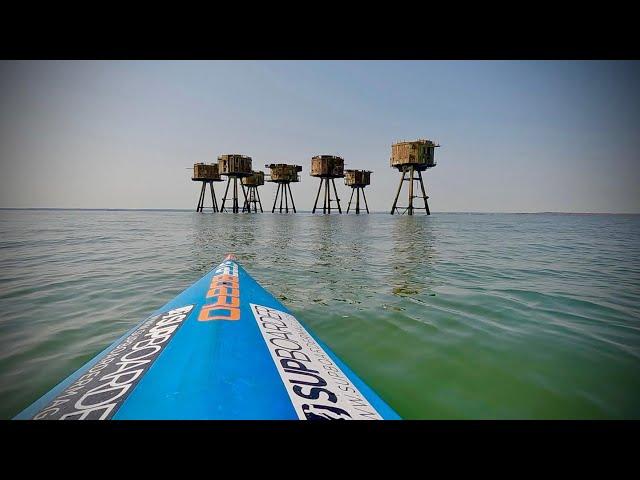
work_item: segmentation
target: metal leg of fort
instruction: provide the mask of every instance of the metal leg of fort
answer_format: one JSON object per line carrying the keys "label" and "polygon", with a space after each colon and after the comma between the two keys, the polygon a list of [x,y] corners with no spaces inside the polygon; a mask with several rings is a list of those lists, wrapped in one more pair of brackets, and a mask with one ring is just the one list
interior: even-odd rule
{"label": "metal leg of fort", "polygon": [[402,175],[394,202],[390,213],[393,215],[395,212],[397,203],[402,187],[405,177],[406,173],[403,169]]}
{"label": "metal leg of fort", "polygon": [[363,198],[364,200],[367,213],[367,214],[371,213],[369,211],[364,189],[363,187],[362,192]]}
{"label": "metal leg of fort", "polygon": [[213,182],[209,182],[210,190],[212,201],[212,209],[214,213],[217,211],[215,197],[213,187]]}
{"label": "metal leg of fort", "polygon": [[234,213],[238,213],[240,212],[239,205],[239,199],[238,192],[239,194],[238,187],[238,178],[234,178]]}
{"label": "metal leg of fort", "polygon": [[292,205],[293,213],[297,213],[296,210],[293,197],[289,183],[286,184],[285,193],[288,188],[289,192],[289,193],[291,200]]}
{"label": "metal leg of fort", "polygon": [[350,209],[350,207],[354,193],[354,189],[352,187],[352,192],[350,198],[346,212],[346,214],[348,214]]}
{"label": "metal leg of fort", "polygon": [[260,196],[259,194],[259,190],[256,189],[257,197],[260,208],[260,213],[263,213],[263,209]]}
{"label": "metal leg of fort", "polygon": [[312,212],[312,214],[315,213],[316,208],[320,193],[322,185],[322,178],[320,184],[320,185],[318,189],[317,195],[315,200],[314,205]]}
{"label": "metal leg of fort", "polygon": [[330,205],[331,199],[330,199],[329,180],[327,179],[325,179],[325,195],[327,206],[328,212],[330,215]]}
{"label": "metal leg of fort", "polygon": [[225,203],[226,201],[229,188],[231,181],[231,177],[229,177],[228,180],[226,187],[224,196],[223,196],[220,212],[224,212]]}
{"label": "metal leg of fort", "polygon": [[243,203],[242,212],[248,211],[249,213],[251,212],[250,208],[250,198],[251,192],[249,187],[249,198],[245,198]]}
{"label": "metal leg of fort", "polygon": [[237,185],[236,184],[236,180],[234,177],[232,180],[233,185],[231,194],[232,196],[231,200],[232,206],[231,205],[232,213],[236,213],[235,206],[236,199],[235,201]]}
{"label": "metal leg of fort", "polygon": [[236,179],[236,213],[240,213],[240,209],[239,205],[240,199],[239,195],[239,191],[237,187],[239,181],[241,186],[241,179]]}
{"label": "metal leg of fort", "polygon": [[336,201],[338,206],[338,210],[340,214],[342,213],[340,203],[340,201],[335,184],[335,179],[331,179],[333,185],[333,189],[335,194]]}
{"label": "metal leg of fort", "polygon": [[360,212],[359,204],[360,188],[356,188],[357,191],[356,196],[356,214],[359,214]]}
{"label": "metal leg of fort", "polygon": [[[241,183],[240,183],[242,190],[244,198],[245,204],[246,202],[248,206],[249,205],[248,200],[248,198],[243,184]],[[249,208],[248,213],[250,213],[250,209]]]}
{"label": "metal leg of fort", "polygon": [[276,184],[278,185],[276,192],[276,196],[275,196],[273,205],[272,209],[272,213],[276,212],[275,211],[277,201],[279,193],[280,193],[280,188],[281,184],[280,183]]}
{"label": "metal leg of fort", "polygon": [[283,195],[281,191],[280,198],[279,213],[282,213],[283,205]]}
{"label": "metal leg of fort", "polygon": [[213,187],[213,182],[209,182],[210,190],[212,201],[212,209],[214,213],[218,210],[217,209],[215,195]]}
{"label": "metal leg of fort", "polygon": [[326,214],[327,212],[327,204],[328,184],[324,179],[321,180],[323,181],[325,186],[324,189],[324,199],[323,214]]}
{"label": "metal leg of fort", "polygon": [[423,179],[421,173],[421,171],[418,171],[418,174],[421,188],[424,200],[425,208],[427,216],[428,215],[430,215],[430,212],[427,199],[429,198],[426,194],[425,187],[424,189]]}
{"label": "metal leg of fort", "polygon": [[202,186],[196,211],[199,212],[200,212],[202,207],[203,201],[204,192],[205,186],[205,182],[202,182]]}
{"label": "metal leg of fort", "polygon": [[232,197],[231,200],[232,205],[231,206],[232,213],[235,213],[235,201],[234,199],[236,194],[235,193],[237,187],[235,182],[235,178],[232,178],[232,184],[231,193],[230,193]]}
{"label": "metal leg of fort", "polygon": [[232,213],[237,213],[237,178],[233,177],[233,189],[232,196],[233,194],[232,201]]}
{"label": "metal leg of fort", "polygon": [[200,205],[200,212],[203,212],[204,208],[204,203],[206,195],[206,184],[203,184],[205,187],[204,191],[202,193],[202,199]]}
{"label": "metal leg of fort", "polygon": [[288,195],[285,194],[284,197],[285,195],[285,212],[287,213],[289,212],[288,205]]}
{"label": "metal leg of fort", "polygon": [[409,194],[409,198],[408,215],[413,215],[413,193],[414,173],[414,169],[412,165],[410,168],[410,173]]}

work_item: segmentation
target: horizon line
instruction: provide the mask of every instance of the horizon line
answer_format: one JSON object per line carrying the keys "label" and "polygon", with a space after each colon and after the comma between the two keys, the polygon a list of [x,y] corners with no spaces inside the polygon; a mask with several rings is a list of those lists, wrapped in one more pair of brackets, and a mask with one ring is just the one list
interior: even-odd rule
{"label": "horizon line", "polygon": [[[194,209],[181,208],[101,208],[63,207],[0,207],[0,210],[19,210],[62,211],[146,211],[169,212],[194,212]],[[579,215],[640,215],[640,212],[577,212],[555,211],[524,211],[520,212],[516,211],[433,211],[433,213],[442,214],[556,214]],[[387,211],[373,211],[372,209],[371,214],[391,214]],[[311,213],[311,210],[298,210],[298,213]],[[198,213],[230,213],[228,212],[195,212]],[[417,216],[427,216],[422,213]],[[263,213],[272,213],[265,210]],[[273,212],[274,214],[281,212]],[[293,214],[295,212],[288,212]]]}

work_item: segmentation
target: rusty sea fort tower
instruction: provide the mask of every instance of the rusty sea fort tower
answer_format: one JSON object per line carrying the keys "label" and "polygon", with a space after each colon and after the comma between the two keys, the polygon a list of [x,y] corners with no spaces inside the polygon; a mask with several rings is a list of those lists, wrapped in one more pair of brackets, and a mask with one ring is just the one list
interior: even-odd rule
{"label": "rusty sea fort tower", "polygon": [[[233,213],[240,213],[239,199],[238,180],[253,175],[251,157],[238,154],[226,154],[218,157],[218,169],[220,174],[228,177],[226,189],[220,209],[220,212],[224,212],[230,186],[233,182],[233,187],[231,201],[231,208]],[[244,199],[243,206],[246,206],[248,201],[245,189],[241,180],[240,185]]]}
{"label": "rusty sea fort tower", "polygon": [[352,190],[346,213],[348,214],[353,200],[354,193],[356,193],[355,210],[356,215],[360,213],[360,194],[361,192],[364,201],[367,215],[369,211],[364,189],[368,185],[370,185],[370,176],[372,172],[367,170],[345,170],[345,185],[350,186]]}
{"label": "rusty sea fort tower", "polygon": [[242,185],[247,187],[247,197],[242,210],[250,213],[252,205],[253,203],[253,212],[257,213],[258,205],[262,214],[263,211],[261,201],[258,190],[258,187],[264,185],[264,172],[260,171],[253,171],[251,176],[246,176],[242,178]]}
{"label": "rusty sea fort tower", "polygon": [[[323,184],[325,188],[324,190],[323,213],[331,213],[331,202],[336,202],[339,214],[341,214],[340,200],[338,196],[335,184],[335,178],[344,178],[344,159],[338,156],[326,155],[320,155],[312,158],[311,169],[310,175],[321,179],[318,191],[312,212],[315,213],[318,201]],[[332,182],[335,199],[331,199],[331,192],[329,182]]]}
{"label": "rusty sea fort tower", "polygon": [[[422,172],[428,169],[436,166],[434,155],[435,148],[440,146],[429,140],[419,139],[415,141],[393,143],[390,161],[390,166],[399,170],[402,174],[395,199],[390,214],[396,213],[412,215],[414,210],[424,209],[427,215],[430,215],[428,200],[423,181]],[[405,180],[409,182],[408,193],[408,207],[399,207],[397,203]],[[424,207],[414,206],[414,198],[422,198],[424,202]],[[421,194],[414,195],[414,181],[419,182]],[[413,176],[417,173],[417,177]]]}
{"label": "rusty sea fort tower", "polygon": [[213,182],[219,182],[223,181],[218,172],[218,164],[195,163],[193,167],[193,173],[192,180],[197,181],[202,183],[202,186],[196,212],[203,212],[207,183],[210,187],[213,212],[219,212],[217,201],[213,185]]}
{"label": "rusty sea fort tower", "polygon": [[278,198],[280,198],[279,213],[282,213],[283,209],[283,199],[284,197],[285,213],[289,213],[289,198],[290,196],[293,213],[296,213],[296,210],[291,190],[290,183],[300,182],[298,172],[302,172],[302,167],[298,165],[284,164],[270,164],[264,166],[270,169],[270,178],[266,181],[277,183],[278,185],[272,209],[273,214],[275,211]]}

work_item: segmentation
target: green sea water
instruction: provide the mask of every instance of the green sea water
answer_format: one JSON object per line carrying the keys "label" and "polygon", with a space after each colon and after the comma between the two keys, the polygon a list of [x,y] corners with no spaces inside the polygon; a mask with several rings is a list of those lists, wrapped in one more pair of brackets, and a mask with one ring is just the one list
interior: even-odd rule
{"label": "green sea water", "polygon": [[443,419],[560,419],[640,418],[640,216],[622,215],[514,214],[435,214],[431,216],[349,215],[198,214],[184,211],[110,211],[0,210],[0,418],[11,418],[157,308],[164,304],[233,252],[247,271],[314,331],[404,418]]}

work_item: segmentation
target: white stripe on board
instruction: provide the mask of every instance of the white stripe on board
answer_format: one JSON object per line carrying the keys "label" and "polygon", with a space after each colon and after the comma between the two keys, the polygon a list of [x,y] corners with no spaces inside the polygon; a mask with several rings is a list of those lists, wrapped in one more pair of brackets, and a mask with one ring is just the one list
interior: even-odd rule
{"label": "white stripe on board", "polygon": [[302,419],[382,420],[380,415],[313,338],[293,316],[285,312],[265,306],[249,304],[260,330],[298,416]]}

